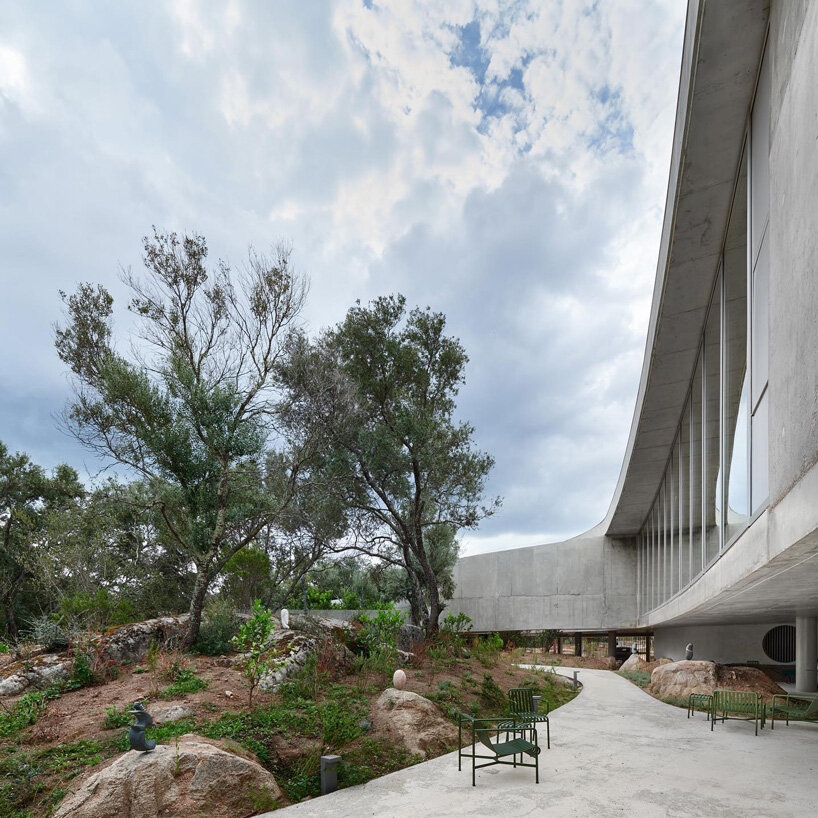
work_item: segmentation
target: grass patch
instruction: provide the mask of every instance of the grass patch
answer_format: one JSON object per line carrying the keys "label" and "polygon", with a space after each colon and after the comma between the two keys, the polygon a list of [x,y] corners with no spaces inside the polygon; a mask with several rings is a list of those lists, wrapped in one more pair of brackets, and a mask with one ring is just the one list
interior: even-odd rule
{"label": "grass patch", "polygon": [[160,699],[171,699],[194,693],[207,688],[207,682],[195,673],[195,671],[189,668],[184,668],[176,671],[173,682],[168,686],[161,690],[158,695]]}
{"label": "grass patch", "polygon": [[631,671],[620,671],[617,673],[643,689],[647,687],[651,680],[651,674],[644,671],[637,670]]}
{"label": "grass patch", "polygon": [[28,727],[33,725],[46,709],[48,702],[58,697],[61,691],[58,687],[53,686],[41,691],[32,691],[24,695],[14,704],[10,708],[4,705],[0,713],[0,737],[13,737]]}

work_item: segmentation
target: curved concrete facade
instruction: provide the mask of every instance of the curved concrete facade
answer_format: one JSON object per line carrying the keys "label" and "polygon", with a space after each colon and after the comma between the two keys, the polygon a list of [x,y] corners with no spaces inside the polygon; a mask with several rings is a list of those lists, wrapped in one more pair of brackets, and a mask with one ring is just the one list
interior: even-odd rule
{"label": "curved concrete facade", "polygon": [[[456,569],[456,591],[449,607],[472,616],[475,630],[560,628],[566,630],[652,629],[660,643],[662,627],[681,635],[696,627],[711,653],[729,655],[729,636],[718,638],[718,628],[730,624],[757,632],[756,644],[771,623],[813,620],[818,614],[818,82],[818,4],[800,0],[690,0],[688,11],[667,202],[644,361],[631,431],[618,484],[606,518],[591,531],[564,542],[462,558]],[[755,509],[737,535],[723,533],[716,555],[707,555],[702,543],[702,571],[686,581],[681,558],[671,594],[659,604],[646,603],[645,587],[653,578],[638,555],[643,528],[667,472],[691,390],[714,289],[727,258],[731,209],[743,204],[741,184],[747,188],[746,244],[748,293],[748,349],[752,346],[752,360],[766,360],[760,410],[753,415],[751,479],[770,496]],[[767,198],[768,219],[761,229],[755,224],[755,197]],[[725,488],[724,525],[732,513]],[[722,345],[729,329],[722,317]],[[723,468],[731,453],[721,454]],[[741,442],[736,431],[731,446]]]}

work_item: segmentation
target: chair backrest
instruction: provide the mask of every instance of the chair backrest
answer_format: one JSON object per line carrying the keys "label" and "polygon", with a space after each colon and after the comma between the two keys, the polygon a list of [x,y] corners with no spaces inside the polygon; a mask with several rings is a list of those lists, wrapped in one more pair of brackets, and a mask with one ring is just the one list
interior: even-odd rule
{"label": "chair backrest", "polygon": [[818,696],[815,696],[804,713],[805,716],[818,716]]}
{"label": "chair backrest", "polygon": [[534,712],[534,708],[533,691],[529,688],[513,688],[508,691],[510,713],[524,713],[529,714]]}
{"label": "chair backrest", "polygon": [[721,690],[714,691],[714,706],[718,711],[723,712],[753,713],[759,709],[761,704],[761,697],[759,693],[751,691]]}

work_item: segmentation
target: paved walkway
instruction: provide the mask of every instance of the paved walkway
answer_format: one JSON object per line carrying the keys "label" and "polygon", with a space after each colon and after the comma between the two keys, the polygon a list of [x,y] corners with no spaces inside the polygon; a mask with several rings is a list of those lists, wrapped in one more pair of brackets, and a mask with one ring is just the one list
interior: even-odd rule
{"label": "paved walkway", "polygon": [[551,714],[552,749],[540,757],[540,784],[535,786],[533,771],[494,766],[477,772],[477,787],[471,788],[471,770],[457,771],[457,754],[450,754],[367,783],[268,814],[272,818],[286,815],[295,818],[341,816],[390,818],[394,816],[491,816],[495,818],[552,815],[561,818],[595,816],[693,816],[700,818],[759,816],[815,816],[818,812],[818,725],[795,724],[762,730],[756,739],[752,726],[741,721],[718,724],[712,734],[702,713],[688,720],[683,711],[657,701],[620,676],[608,671],[581,670],[579,677],[584,686],[578,698]]}

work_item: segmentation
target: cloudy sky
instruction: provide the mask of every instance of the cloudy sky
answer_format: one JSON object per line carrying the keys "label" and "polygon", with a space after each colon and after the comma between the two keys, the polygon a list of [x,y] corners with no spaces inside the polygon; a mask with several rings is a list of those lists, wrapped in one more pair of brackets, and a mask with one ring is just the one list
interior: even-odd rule
{"label": "cloudy sky", "polygon": [[353,300],[402,291],[411,303],[443,311],[471,357],[459,411],[476,426],[478,443],[497,458],[490,489],[505,498],[502,511],[465,539],[465,553],[544,542],[579,533],[604,517],[621,465],[641,368],[667,179],[685,12],[683,0],[508,0],[428,0],[301,0],[30,3],[0,0],[0,440],[49,467],[65,460],[90,475],[100,466],[55,428],[54,417],[68,398],[68,381],[53,348],[53,323],[61,319],[60,289],[72,291],[80,280],[101,281],[123,298],[119,266],[140,266],[140,239],[152,226],[206,235],[212,256],[240,262],[250,244],[262,250],[285,239],[312,283],[307,319],[314,330],[340,320]]}

